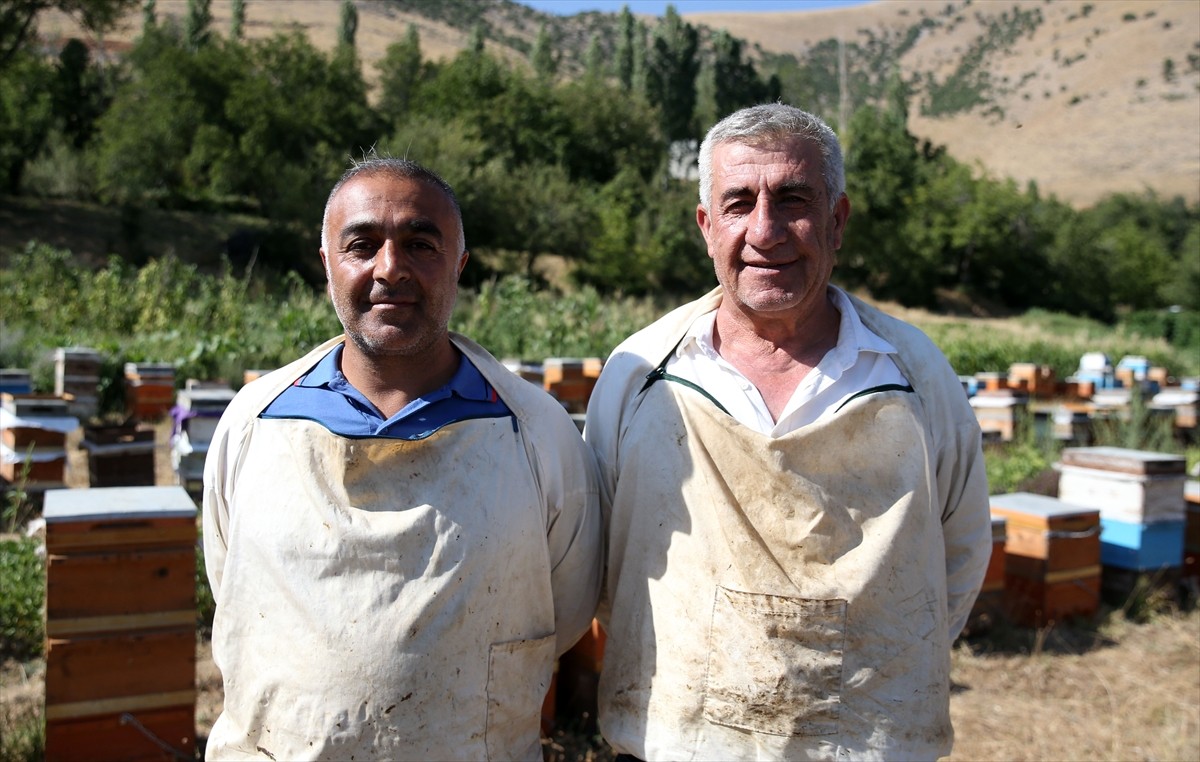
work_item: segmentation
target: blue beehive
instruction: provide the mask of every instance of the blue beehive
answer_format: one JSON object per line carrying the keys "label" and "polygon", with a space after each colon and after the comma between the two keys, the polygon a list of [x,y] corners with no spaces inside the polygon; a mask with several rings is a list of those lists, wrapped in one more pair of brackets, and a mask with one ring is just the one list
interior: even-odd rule
{"label": "blue beehive", "polygon": [[1106,518],[1101,516],[1101,561],[1103,565],[1134,571],[1145,571],[1180,567],[1184,552],[1185,522],[1178,520],[1157,522],[1149,524],[1125,522]]}

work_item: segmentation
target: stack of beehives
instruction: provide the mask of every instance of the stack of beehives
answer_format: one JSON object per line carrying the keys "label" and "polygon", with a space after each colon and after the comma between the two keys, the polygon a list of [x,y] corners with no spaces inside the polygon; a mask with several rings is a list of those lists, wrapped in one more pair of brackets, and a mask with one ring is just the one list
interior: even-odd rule
{"label": "stack of beehives", "polygon": [[126,397],[126,411],[129,417],[139,421],[155,421],[164,417],[173,406],[175,393],[175,370],[173,365],[162,363],[130,363],[125,364],[124,372]]}
{"label": "stack of beehives", "polygon": [[101,364],[100,354],[96,350],[86,347],[62,347],[55,351],[55,394],[68,400],[68,406],[70,414],[86,419],[97,414]]}
{"label": "stack of beehives", "polygon": [[1006,519],[1005,562],[1005,600],[1011,616],[1015,622],[1024,626],[1041,626],[1070,617],[1092,617],[1099,609],[1101,583],[1099,511],[1051,497],[1027,493],[1012,493],[990,497],[992,515]]}
{"label": "stack of beehives", "polygon": [[1156,572],[1176,576],[1183,562],[1185,515],[1185,460],[1182,456],[1114,447],[1065,448],[1057,465],[1060,472],[1059,495],[1062,499],[1098,509],[1102,521],[1101,558],[1106,574],[1120,588],[1129,586],[1129,573]]}
{"label": "stack of beehives", "polygon": [[203,475],[204,463],[211,440],[220,417],[236,393],[225,383],[203,383],[189,380],[184,390],[179,391],[173,413],[175,420],[172,441],[172,457],[179,483],[194,495],[198,495]]}
{"label": "stack of beehives", "polygon": [[64,486],[67,461],[66,436],[79,427],[79,420],[69,413],[67,401],[61,397],[48,395],[17,395],[5,393],[0,397],[0,480],[4,486],[19,485],[27,492],[38,492]]}

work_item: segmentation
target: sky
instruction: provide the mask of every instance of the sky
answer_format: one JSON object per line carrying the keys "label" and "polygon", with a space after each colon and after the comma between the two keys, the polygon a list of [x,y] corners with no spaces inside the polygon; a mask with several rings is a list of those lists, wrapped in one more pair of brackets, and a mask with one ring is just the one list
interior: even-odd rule
{"label": "sky", "polygon": [[619,13],[624,5],[628,5],[633,13],[661,16],[668,5],[673,5],[680,14],[704,12],[738,12],[820,10],[862,4],[869,0],[518,0],[518,2],[542,11],[562,15],[571,15],[586,11],[595,11]]}

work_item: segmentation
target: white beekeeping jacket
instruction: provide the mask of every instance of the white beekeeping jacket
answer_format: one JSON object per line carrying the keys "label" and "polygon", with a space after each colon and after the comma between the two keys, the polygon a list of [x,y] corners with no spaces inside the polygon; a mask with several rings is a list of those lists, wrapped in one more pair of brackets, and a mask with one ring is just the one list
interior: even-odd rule
{"label": "white beekeeping jacket", "polygon": [[598,454],[609,551],[601,618],[609,632],[600,688],[600,728],[616,749],[647,759],[932,759],[949,752],[953,737],[948,708],[950,645],[969,613],[990,553],[990,522],[979,430],[956,377],[927,339],[857,302],[865,324],[898,349],[897,363],[915,391],[887,388],[851,399],[837,414],[773,439],[737,423],[696,389],[663,378],[647,384],[646,375],[665,357],[696,314],[717,307],[716,292],[634,336],[611,355],[592,398],[585,436]]}
{"label": "white beekeeping jacket", "polygon": [[460,421],[420,441],[343,438],[308,420],[258,419],[259,411],[338,342],[327,343],[304,359],[246,386],[229,406],[214,437],[206,464],[204,507],[205,558],[216,602],[212,653],[224,679],[225,703],[206,746],[209,759],[540,759],[539,714],[556,658],[590,625],[598,592],[601,548],[593,461],[569,417],[553,400],[460,336],[454,342],[494,386],[516,416]]}

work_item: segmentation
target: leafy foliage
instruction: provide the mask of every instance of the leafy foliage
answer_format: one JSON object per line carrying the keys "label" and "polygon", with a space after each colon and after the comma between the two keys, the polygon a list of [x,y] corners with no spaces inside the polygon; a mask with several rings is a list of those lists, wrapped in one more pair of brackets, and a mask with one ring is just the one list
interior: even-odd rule
{"label": "leafy foliage", "polygon": [[0,598],[0,655],[23,660],[34,658],[42,653],[44,633],[43,616],[45,568],[43,560],[37,553],[38,541],[32,538],[0,539],[0,590],[4,591]]}

